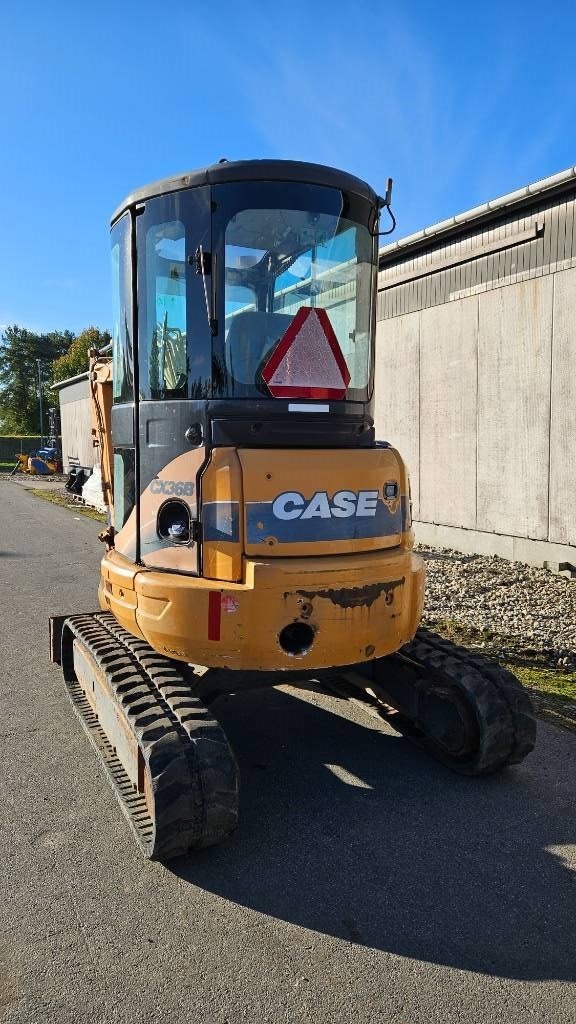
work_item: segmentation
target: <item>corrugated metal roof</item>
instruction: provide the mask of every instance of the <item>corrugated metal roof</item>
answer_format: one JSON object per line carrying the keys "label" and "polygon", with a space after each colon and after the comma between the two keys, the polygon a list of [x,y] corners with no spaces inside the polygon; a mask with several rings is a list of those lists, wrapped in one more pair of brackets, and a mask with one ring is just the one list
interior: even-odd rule
{"label": "corrugated metal roof", "polygon": [[556,190],[560,190],[576,181],[576,165],[565,170],[469,210],[391,243],[381,248],[379,253],[380,267],[392,261],[398,251],[414,248],[420,248],[427,243],[437,238],[459,232],[467,225],[509,208],[522,205],[540,195]]}

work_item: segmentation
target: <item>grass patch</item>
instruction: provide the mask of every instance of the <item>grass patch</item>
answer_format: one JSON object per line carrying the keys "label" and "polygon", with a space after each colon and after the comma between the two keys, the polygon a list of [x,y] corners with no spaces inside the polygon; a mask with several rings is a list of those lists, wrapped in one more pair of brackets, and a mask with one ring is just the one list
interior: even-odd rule
{"label": "grass patch", "polygon": [[492,658],[510,670],[531,693],[532,700],[538,714],[559,725],[575,731],[576,725],[576,672],[563,672],[551,666],[547,661],[546,652],[519,646],[518,639],[487,629],[483,630],[463,624],[448,618],[424,618],[422,624],[455,643],[478,651]]}
{"label": "grass patch", "polygon": [[95,509],[75,501],[65,492],[54,489],[31,488],[29,492],[42,499],[80,514],[84,516],[105,524],[107,520],[106,514],[100,512]]}
{"label": "grass patch", "polygon": [[[508,652],[518,646],[514,638],[490,629],[482,629],[464,624],[449,618],[434,618],[424,615],[422,623],[426,627],[457,644],[471,648],[476,648],[489,656],[501,661],[503,650]],[[535,658],[539,654],[544,657],[541,652],[534,651]]]}
{"label": "grass patch", "polygon": [[550,694],[563,700],[576,702],[576,673],[564,673],[544,668],[507,662],[503,662],[520,680],[526,687]]}
{"label": "grass patch", "polygon": [[13,470],[17,460],[13,460],[9,462],[4,462],[0,461],[0,472],[10,472]]}
{"label": "grass patch", "polygon": [[576,673],[562,673],[553,670],[511,663],[507,665],[527,689],[536,715],[554,725],[576,733]]}

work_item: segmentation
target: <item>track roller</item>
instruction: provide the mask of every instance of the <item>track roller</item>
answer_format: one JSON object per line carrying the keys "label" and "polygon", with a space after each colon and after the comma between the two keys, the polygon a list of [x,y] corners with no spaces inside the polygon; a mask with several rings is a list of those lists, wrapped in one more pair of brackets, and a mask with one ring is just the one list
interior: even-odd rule
{"label": "track roller", "polygon": [[178,666],[127,633],[108,612],[74,616],[60,623],[59,643],[54,644],[72,703],[98,755],[141,849],[148,858],[167,860],[223,841],[237,826],[239,781],[236,761],[221,726],[198,697]]}

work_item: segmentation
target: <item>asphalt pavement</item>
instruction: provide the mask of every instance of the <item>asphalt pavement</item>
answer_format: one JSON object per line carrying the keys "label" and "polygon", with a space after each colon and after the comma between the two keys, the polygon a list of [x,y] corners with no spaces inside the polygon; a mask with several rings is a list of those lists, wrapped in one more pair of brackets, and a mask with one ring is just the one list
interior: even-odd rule
{"label": "asphalt pavement", "polygon": [[68,701],[58,668],[48,663],[47,616],[96,608],[100,524],[39,499],[12,481],[0,481],[0,621],[2,628],[0,739],[0,1020],[15,1024],[42,1022],[106,1024],[222,1024],[284,1022],[330,1024],[451,1024],[455,1022],[576,1022],[576,736],[540,722],[538,748],[522,765],[490,779],[471,780],[453,775],[355,705],[315,691],[282,687],[219,700],[215,707],[236,751],[242,774],[241,827],[226,845],[165,866],[143,860]]}

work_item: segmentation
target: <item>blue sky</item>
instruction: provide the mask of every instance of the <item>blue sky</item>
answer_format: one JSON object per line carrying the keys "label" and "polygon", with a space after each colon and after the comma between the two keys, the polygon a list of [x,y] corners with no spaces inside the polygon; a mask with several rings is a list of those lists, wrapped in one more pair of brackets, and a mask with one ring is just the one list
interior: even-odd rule
{"label": "blue sky", "polygon": [[382,191],[388,174],[394,178],[395,239],[576,163],[576,80],[572,42],[576,36],[576,5],[569,3],[381,3],[374,0],[294,0],[285,3],[182,0],[173,4],[100,0],[92,5],[63,0],[5,0],[0,8],[0,325],[16,323],[37,331],[111,326],[108,226],[110,214],[125,195],[141,184],[218,160],[267,157],[309,160],[339,166],[360,176]]}

